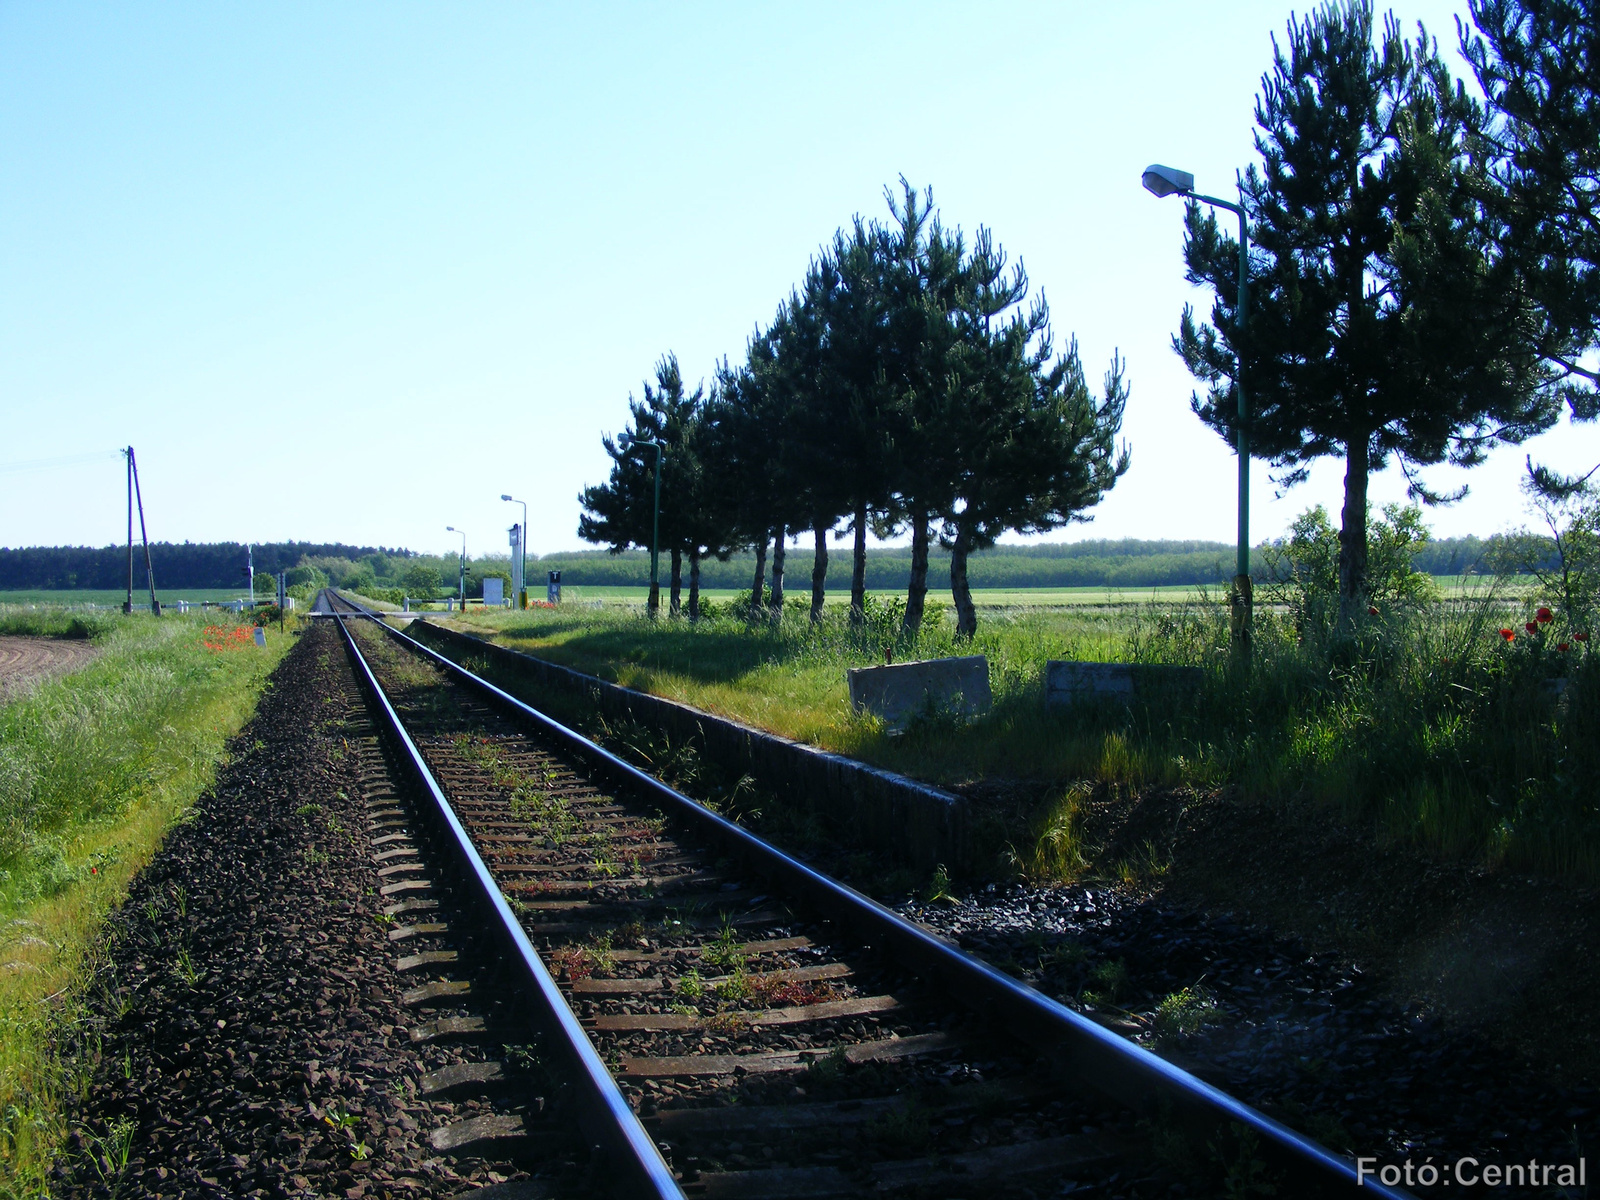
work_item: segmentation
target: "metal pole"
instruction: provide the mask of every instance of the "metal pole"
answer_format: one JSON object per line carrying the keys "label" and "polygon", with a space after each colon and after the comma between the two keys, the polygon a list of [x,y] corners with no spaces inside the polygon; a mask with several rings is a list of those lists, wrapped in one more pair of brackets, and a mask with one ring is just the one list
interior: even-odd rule
{"label": "metal pole", "polygon": [[661,488],[662,445],[658,442],[654,444],[655,450],[654,506],[651,559],[651,585],[648,604],[649,611],[653,616],[659,612],[660,604],[658,572],[660,502]]}
{"label": "metal pole", "polygon": [[1238,516],[1236,570],[1230,600],[1231,638],[1235,652],[1247,660],[1251,649],[1253,589],[1249,568],[1249,447],[1248,428],[1249,412],[1243,378],[1243,358],[1238,343],[1246,325],[1248,310],[1248,225],[1241,185],[1239,204],[1186,190],[1181,192],[1190,199],[1234,212],[1239,218],[1239,281],[1235,336],[1236,350],[1236,394],[1237,398],[1235,442],[1238,459]]}
{"label": "metal pole", "polygon": [[[1249,514],[1249,410],[1243,378],[1242,346],[1236,354],[1238,493],[1237,569],[1234,587],[1237,610],[1234,639],[1241,653],[1249,655],[1253,629],[1253,588],[1250,571]],[[1238,334],[1242,336],[1248,321],[1248,244],[1249,232],[1241,187],[1240,204],[1237,210],[1239,221],[1239,279],[1236,323]]]}
{"label": "metal pole", "polygon": [[520,571],[519,575],[520,583],[519,594],[516,602],[520,610],[527,609],[526,546],[529,532],[528,521],[528,509],[525,501],[519,501],[524,510],[524,518],[520,542]]}

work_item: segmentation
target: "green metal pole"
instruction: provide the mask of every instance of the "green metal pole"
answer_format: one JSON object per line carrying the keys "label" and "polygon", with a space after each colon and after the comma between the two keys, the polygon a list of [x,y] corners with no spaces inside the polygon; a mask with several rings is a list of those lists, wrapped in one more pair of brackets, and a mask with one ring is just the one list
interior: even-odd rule
{"label": "green metal pole", "polygon": [[[1244,589],[1247,609],[1250,601],[1249,484],[1249,446],[1248,429],[1249,411],[1243,377],[1242,352],[1236,364],[1238,487],[1237,573],[1240,587]],[[1236,328],[1242,335],[1248,320],[1248,224],[1241,195],[1241,203],[1238,210],[1239,224],[1239,280]]]}
{"label": "green metal pole", "polygon": [[[1253,607],[1253,589],[1250,574],[1249,520],[1249,410],[1244,379],[1242,346],[1236,356],[1236,394],[1237,398],[1235,442],[1238,459],[1238,514],[1236,564],[1231,603],[1231,635],[1235,651],[1247,661],[1250,654]],[[1193,199],[1235,212],[1239,219],[1239,281],[1236,320],[1236,342],[1241,341],[1248,317],[1249,230],[1241,186],[1239,204],[1196,193],[1186,193]]]}
{"label": "green metal pole", "polygon": [[526,577],[526,543],[528,536],[528,511],[526,502],[519,501],[524,510],[524,517],[519,548],[520,554],[520,568],[518,573],[521,584],[520,594],[512,601],[519,610],[527,609],[527,597],[528,583]]}
{"label": "green metal pole", "polygon": [[660,606],[658,572],[659,529],[662,447],[658,441],[654,444],[655,454],[654,505],[651,559],[651,585],[649,607],[652,615],[658,612]]}

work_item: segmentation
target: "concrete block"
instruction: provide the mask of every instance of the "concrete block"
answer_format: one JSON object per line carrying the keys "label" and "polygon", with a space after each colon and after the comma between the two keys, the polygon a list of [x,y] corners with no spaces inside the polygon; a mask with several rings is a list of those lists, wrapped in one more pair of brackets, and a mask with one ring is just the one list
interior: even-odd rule
{"label": "concrete block", "polygon": [[852,709],[880,715],[892,729],[904,729],[917,714],[929,711],[942,712],[957,711],[968,717],[989,711],[992,701],[986,656],[978,655],[851,669],[847,674]]}
{"label": "concrete block", "polygon": [[1046,707],[1064,706],[1085,701],[1112,701],[1129,702],[1138,697],[1172,689],[1192,690],[1198,687],[1204,674],[1200,668],[1139,664],[1105,663],[1051,660],[1046,664]]}
{"label": "concrete block", "polygon": [[504,581],[497,576],[483,578],[483,603],[485,607],[502,607],[504,603]]}

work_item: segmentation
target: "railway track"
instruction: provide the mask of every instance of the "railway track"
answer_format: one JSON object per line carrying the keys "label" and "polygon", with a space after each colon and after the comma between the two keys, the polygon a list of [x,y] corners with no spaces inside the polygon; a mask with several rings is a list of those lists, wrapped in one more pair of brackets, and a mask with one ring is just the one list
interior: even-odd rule
{"label": "railway track", "polygon": [[[328,591],[317,606],[336,618],[389,758],[412,786],[369,796],[369,816],[402,969],[416,974],[414,1040],[524,1040],[516,1031],[536,1029],[543,1064],[567,1081],[557,1105],[549,1080],[484,1054],[430,1072],[423,1087],[484,1094],[468,1119],[435,1132],[438,1150],[495,1144],[512,1157],[570,1153],[574,1118],[599,1177],[616,1195],[723,1197],[1144,1195],[1210,1195],[1226,1176],[1265,1171],[1286,1195],[1354,1194],[1354,1165],[807,867]],[[1363,1194],[1401,1195],[1366,1180]]]}

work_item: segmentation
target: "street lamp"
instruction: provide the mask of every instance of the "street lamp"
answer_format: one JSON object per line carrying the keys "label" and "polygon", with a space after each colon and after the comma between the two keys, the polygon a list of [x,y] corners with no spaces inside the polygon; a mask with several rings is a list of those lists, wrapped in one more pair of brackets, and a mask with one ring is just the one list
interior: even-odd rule
{"label": "street lamp", "polygon": [[658,570],[660,496],[661,476],[661,463],[664,446],[658,441],[648,441],[625,434],[620,439],[624,453],[629,453],[640,447],[655,449],[654,480],[654,510],[651,552],[651,581],[647,608],[652,617],[658,613],[660,604]]}
{"label": "street lamp", "polygon": [[461,611],[465,611],[464,579],[466,551],[466,541],[465,532],[452,526],[447,526],[447,531],[457,533],[461,536],[462,544],[459,562],[458,595]]}
{"label": "street lamp", "polygon": [[[1233,583],[1232,608],[1232,633],[1235,647],[1247,654],[1250,646],[1252,595],[1249,555],[1249,482],[1248,407],[1243,381],[1242,355],[1236,354],[1235,376],[1237,411],[1235,444],[1238,462],[1238,515],[1236,573]],[[1142,185],[1157,197],[1178,195],[1235,213],[1239,221],[1239,276],[1235,344],[1238,348],[1248,314],[1248,221],[1242,202],[1236,203],[1194,192],[1194,177],[1191,173],[1152,163],[1142,174]]]}
{"label": "street lamp", "polygon": [[526,502],[514,499],[510,494],[501,494],[502,501],[520,503],[523,509],[524,515],[519,549],[520,553],[517,593],[515,602],[519,609],[527,608],[526,595],[526,543],[528,536],[528,512]]}

